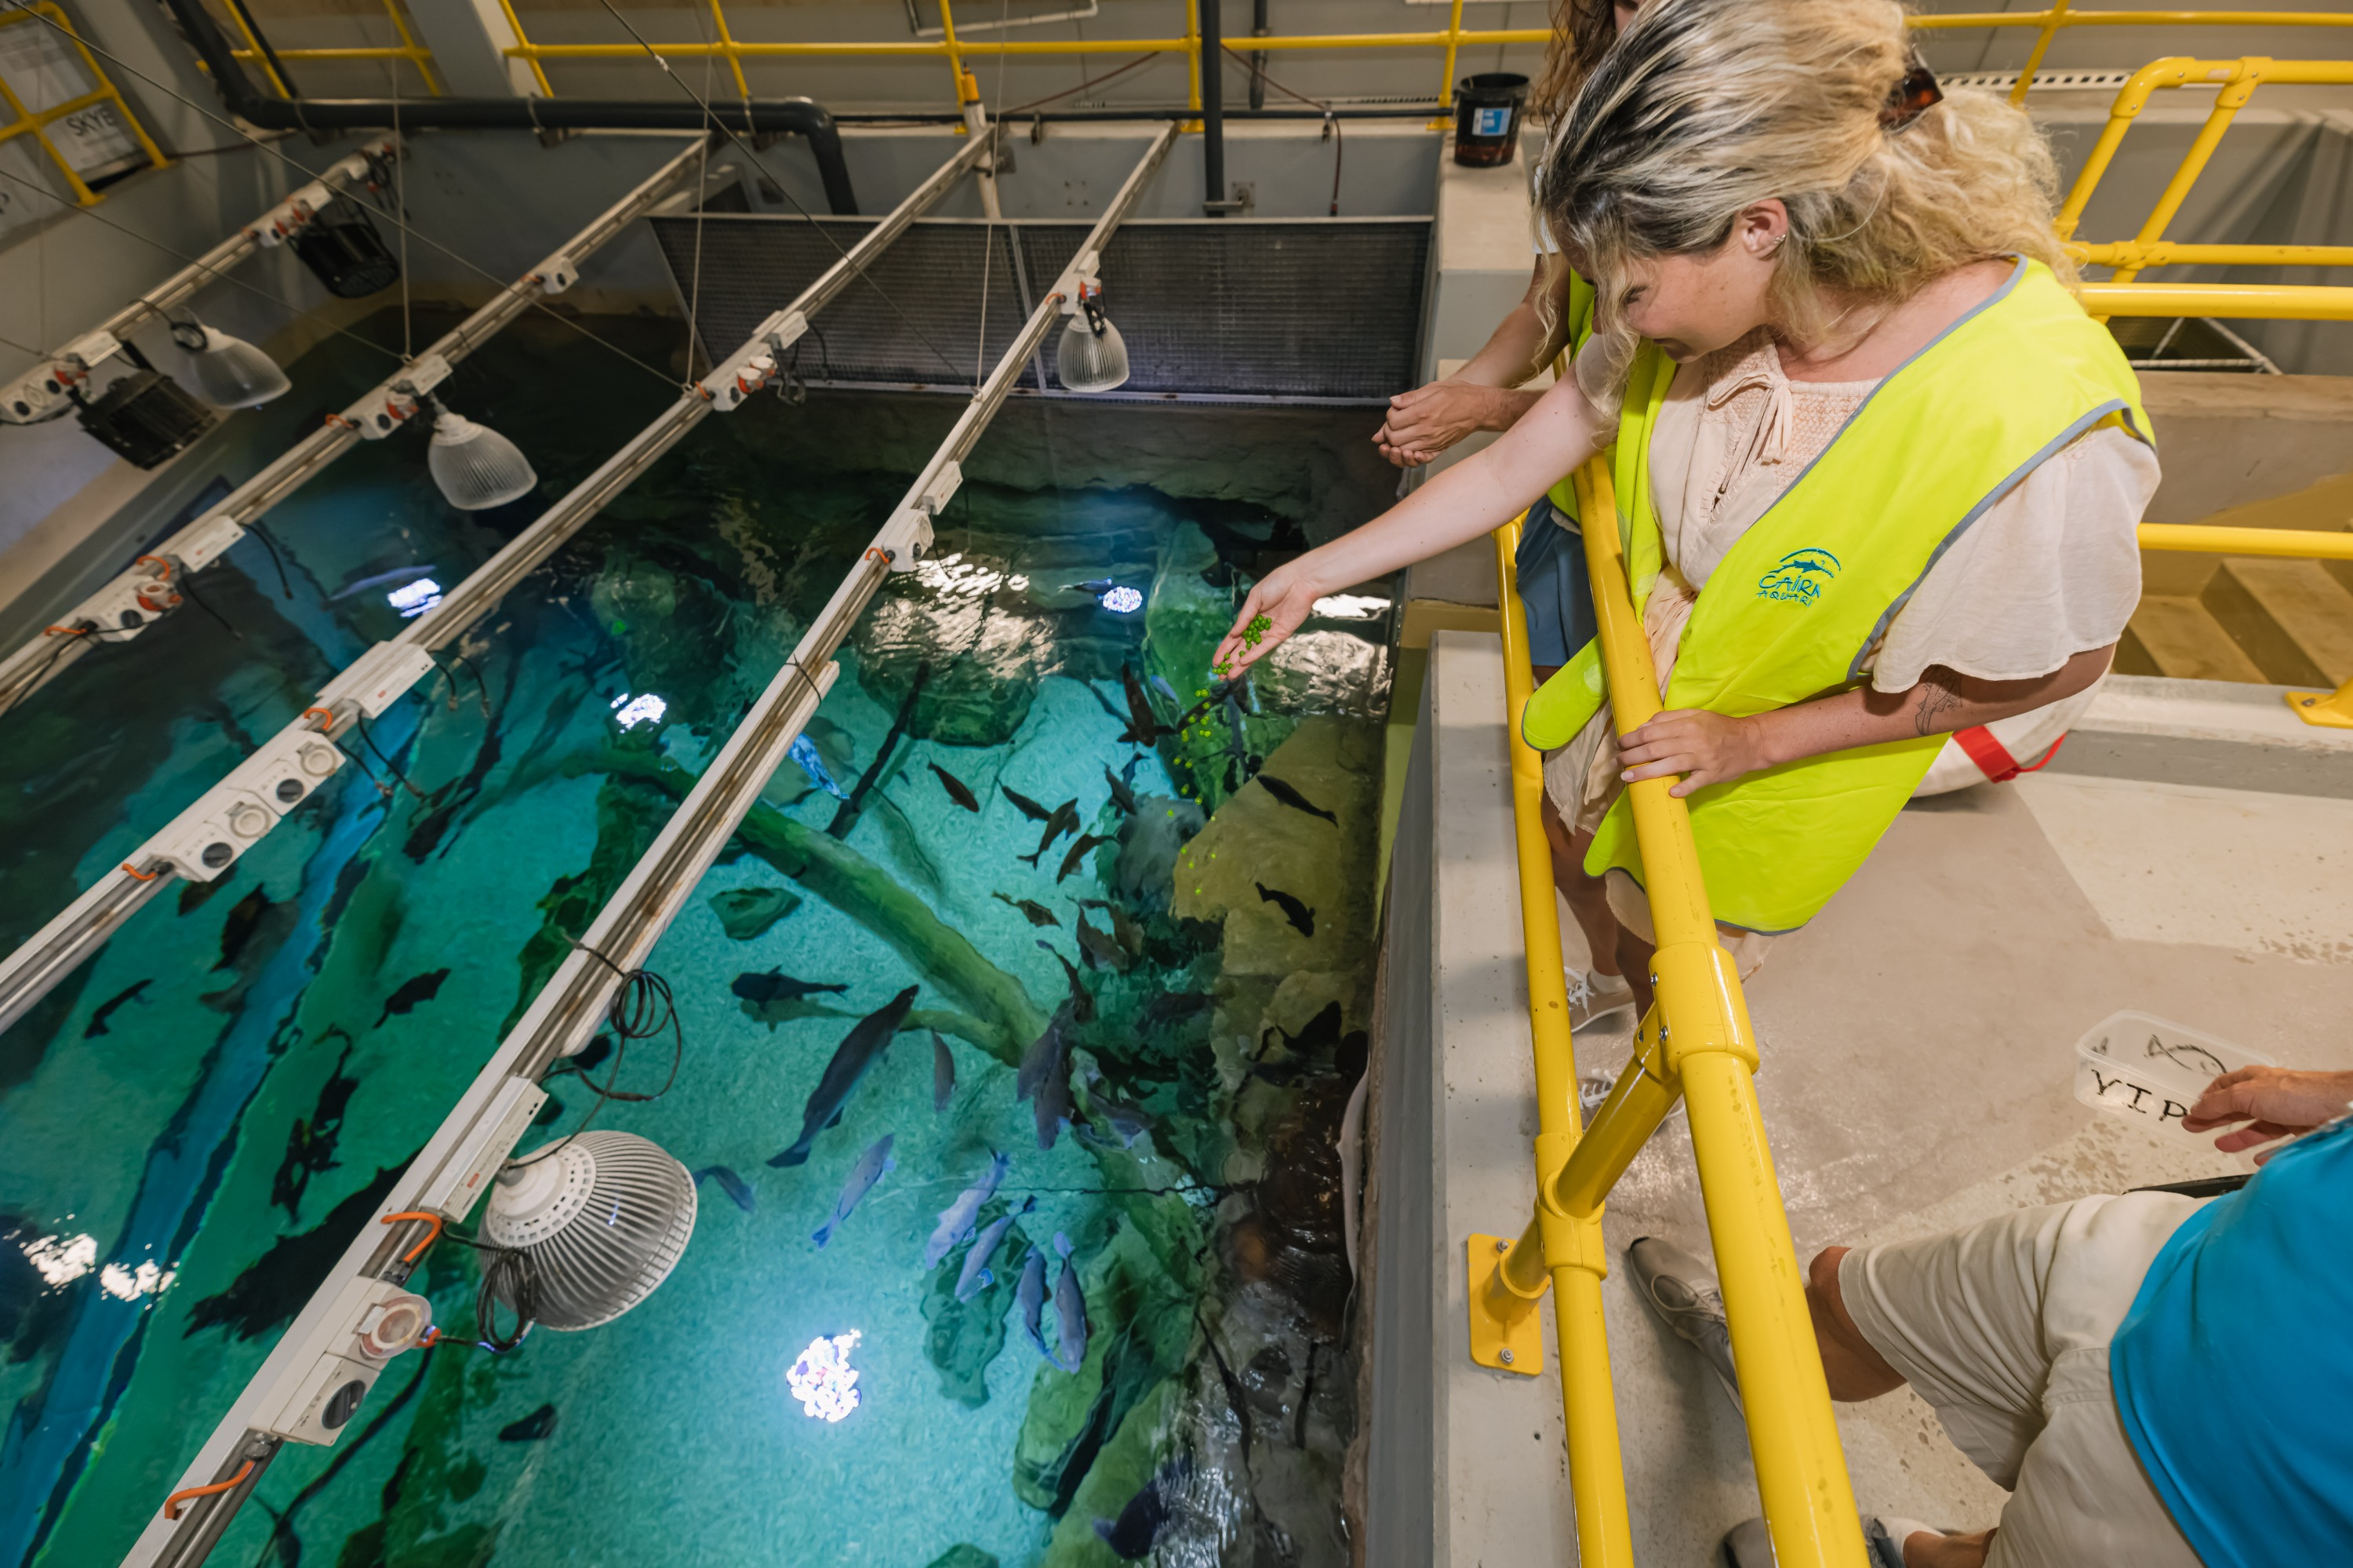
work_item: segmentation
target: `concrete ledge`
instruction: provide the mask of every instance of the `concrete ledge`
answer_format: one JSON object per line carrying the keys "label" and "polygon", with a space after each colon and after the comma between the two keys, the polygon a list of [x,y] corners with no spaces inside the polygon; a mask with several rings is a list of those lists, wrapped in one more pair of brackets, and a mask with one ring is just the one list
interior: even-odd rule
{"label": "concrete ledge", "polygon": [[2353,731],[2306,726],[2286,705],[2287,687],[2112,674],[2087,715],[2076,725],[2049,767],[2054,772],[2286,794],[2353,799]]}

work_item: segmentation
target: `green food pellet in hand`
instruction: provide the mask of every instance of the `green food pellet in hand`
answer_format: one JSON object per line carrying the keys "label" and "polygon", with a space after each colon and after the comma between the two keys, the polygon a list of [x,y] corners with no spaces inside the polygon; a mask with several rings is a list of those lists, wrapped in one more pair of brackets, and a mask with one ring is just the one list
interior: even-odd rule
{"label": "green food pellet in hand", "polygon": [[1254,618],[1244,629],[1243,636],[1247,646],[1255,647],[1261,642],[1271,625],[1271,617],[1262,613]]}

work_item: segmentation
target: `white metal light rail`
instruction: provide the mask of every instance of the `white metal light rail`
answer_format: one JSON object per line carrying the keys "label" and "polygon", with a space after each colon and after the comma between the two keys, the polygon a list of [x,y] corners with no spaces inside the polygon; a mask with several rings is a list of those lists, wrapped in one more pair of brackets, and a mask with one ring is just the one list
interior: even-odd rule
{"label": "white metal light rail", "polygon": [[777,354],[807,331],[807,318],[838,295],[871,260],[987,154],[993,137],[976,135],[789,304],[766,320],[749,341],[549,510],[394,639],[369,649],[324,687],[303,713],[5,959],[0,961],[0,1031],[11,1025],[174,878],[209,882],[221,874],[341,767],[346,756],[332,741],[360,719],[373,718],[437,668],[430,652],[454,641],[631,482],[712,410],[732,410],[776,373]]}
{"label": "white metal light rail", "polygon": [[452,367],[542,298],[566,291],[579,278],[578,265],[664,199],[711,154],[706,140],[698,137],[628,195],[403,367],[257,473],[210,510],[191,521],[0,663],[0,716],[96,645],[129,641],[178,603],[180,579],[212,564],[246,535],[248,525],[362,440],[382,440],[413,418],[425,397],[450,376]]}
{"label": "white metal light rail", "polygon": [[[961,482],[961,466],[1173,142],[1177,127],[1165,126],[1085,241],[784,665],[590,928],[577,949],[557,970],[278,1343],[185,1473],[175,1497],[188,1503],[176,1521],[159,1510],[124,1561],[125,1568],[197,1568],[285,1441],[332,1444],[384,1366],[426,1336],[420,1326],[387,1345],[379,1330],[439,1222],[462,1222],[530,1126],[546,1097],[537,1082],[553,1064],[585,1048],[603,1022],[620,974],[641,966],[752,806],[839,672],[832,657],[887,575],[913,569],[932,546],[932,521]],[[950,168],[970,165],[973,145]]]}
{"label": "white metal light rail", "polygon": [[61,416],[71,407],[69,389],[86,385],[92,371],[121,352],[125,336],[151,316],[164,317],[256,250],[280,247],[315,219],[319,211],[344,189],[372,182],[381,161],[404,154],[398,138],[386,136],[374,140],[333,164],[156,287],[130,302],[97,326],[58,348],[0,388],[0,422],[30,426]]}

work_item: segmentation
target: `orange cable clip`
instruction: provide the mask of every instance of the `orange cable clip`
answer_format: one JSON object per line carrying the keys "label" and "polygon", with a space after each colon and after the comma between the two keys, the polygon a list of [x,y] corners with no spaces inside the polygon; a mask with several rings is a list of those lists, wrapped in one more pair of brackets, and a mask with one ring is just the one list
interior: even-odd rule
{"label": "orange cable clip", "polygon": [[306,708],[300,716],[305,721],[315,715],[326,721],[326,730],[332,731],[334,722],[334,715],[331,709],[314,706]]}
{"label": "orange cable clip", "polygon": [[121,865],[121,871],[137,881],[143,883],[153,881],[163,874],[161,871],[153,872],[142,872],[127,861]]}
{"label": "orange cable clip", "polygon": [[421,1221],[428,1223],[432,1228],[427,1236],[403,1256],[401,1261],[405,1264],[413,1264],[438,1237],[446,1224],[440,1215],[427,1212],[417,1211],[406,1211],[383,1216],[382,1224],[389,1224],[403,1221]]}
{"label": "orange cable clip", "polygon": [[175,1520],[180,1517],[184,1504],[194,1499],[234,1489],[242,1484],[253,1471],[257,1461],[248,1458],[236,1475],[226,1480],[175,1492],[166,1499],[164,1514],[167,1520]]}

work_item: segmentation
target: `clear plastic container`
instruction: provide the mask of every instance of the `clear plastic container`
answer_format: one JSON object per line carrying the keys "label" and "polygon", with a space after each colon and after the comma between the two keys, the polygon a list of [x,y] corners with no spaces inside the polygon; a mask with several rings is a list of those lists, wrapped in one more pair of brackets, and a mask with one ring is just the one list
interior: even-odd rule
{"label": "clear plastic container", "polygon": [[2205,1141],[2215,1134],[2189,1134],[2180,1126],[2189,1109],[2217,1075],[2243,1066],[2272,1064],[2268,1058],[2189,1026],[2129,1009],[2115,1013],[2094,1027],[2077,1044],[2076,1099],[2095,1109],[2134,1120],[2159,1136]]}

